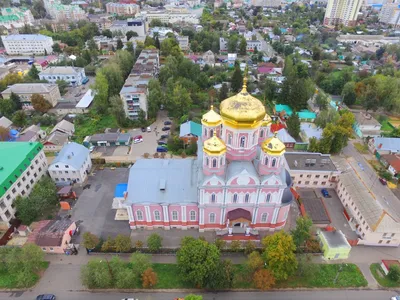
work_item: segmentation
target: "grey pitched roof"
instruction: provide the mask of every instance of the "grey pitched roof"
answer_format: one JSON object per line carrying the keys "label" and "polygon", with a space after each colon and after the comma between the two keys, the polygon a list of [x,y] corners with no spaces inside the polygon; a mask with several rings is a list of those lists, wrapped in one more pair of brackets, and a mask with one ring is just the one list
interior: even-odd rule
{"label": "grey pitched roof", "polygon": [[245,170],[249,173],[249,175],[254,177],[258,180],[259,180],[259,176],[252,162],[244,161],[233,161],[228,164],[228,166],[226,172],[226,180],[228,181],[232,178],[240,174]]}
{"label": "grey pitched roof", "polygon": [[319,234],[323,235],[325,239],[331,248],[351,248],[351,247],[342,231],[338,230],[339,231],[320,231]]}
{"label": "grey pitched roof", "polygon": [[7,94],[13,92],[17,94],[33,94],[35,93],[40,94],[44,94],[49,93],[52,89],[57,88],[58,90],[58,85],[56,84],[36,83],[18,83],[20,84],[15,84],[11,86],[2,92],[2,93]]}
{"label": "grey pitched roof", "polygon": [[114,143],[118,141],[119,135],[119,133],[101,133],[99,134],[95,134],[90,137],[90,142],[97,142],[101,141],[114,142]]}
{"label": "grey pitched roof", "polygon": [[192,159],[139,159],[130,169],[128,185],[128,197],[127,201],[129,204],[140,203],[197,203],[197,162]]}
{"label": "grey pitched roof", "polygon": [[63,145],[67,142],[69,138],[68,134],[63,133],[58,131],[54,131],[56,132],[51,133],[47,139],[46,142],[56,145]]}
{"label": "grey pitched roof", "polygon": [[76,75],[83,71],[83,68],[74,67],[66,66],[55,66],[51,67],[48,67],[47,69],[40,72],[40,75]]}
{"label": "grey pitched roof", "polygon": [[76,142],[72,142],[65,145],[53,161],[50,166],[52,166],[59,163],[63,163],[68,165],[71,166],[77,170],[79,170],[82,166],[89,155],[89,151],[87,148],[80,144],[74,143]]}
{"label": "grey pitched roof", "polygon": [[71,135],[72,135],[75,130],[74,125],[74,124],[65,120],[61,120],[60,122],[56,124],[54,128],[52,129],[51,133],[56,132],[54,131],[59,131],[67,133]]}
{"label": "grey pitched roof", "polygon": [[0,126],[6,128],[8,128],[13,124],[12,121],[7,118],[3,116],[3,117],[0,118]]}

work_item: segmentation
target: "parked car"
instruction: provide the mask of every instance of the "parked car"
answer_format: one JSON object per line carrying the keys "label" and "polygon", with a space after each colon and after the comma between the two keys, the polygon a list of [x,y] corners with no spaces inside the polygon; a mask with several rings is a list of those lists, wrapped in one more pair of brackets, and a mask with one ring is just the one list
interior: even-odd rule
{"label": "parked car", "polygon": [[85,83],[89,82],[89,78],[87,77],[86,77],[82,80],[82,84],[87,84]]}
{"label": "parked car", "polygon": [[139,136],[136,136],[133,138],[134,140],[139,139],[143,139],[143,136],[141,135],[137,135]]}
{"label": "parked car", "polygon": [[166,121],[165,120],[164,125],[170,125],[173,123],[170,121]]}
{"label": "parked car", "polygon": [[94,151],[95,147],[95,145],[94,147],[93,145],[89,147],[89,149],[90,153]]}
{"label": "parked car", "polygon": [[163,126],[162,131],[166,131],[170,130],[170,127],[164,127]]}
{"label": "parked car", "polygon": [[158,152],[168,152],[168,149],[167,148],[162,146],[158,146],[156,150]]}
{"label": "parked car", "polygon": [[397,296],[393,296],[392,295],[391,300],[400,300],[400,295],[395,295]]}
{"label": "parked car", "polygon": [[159,145],[167,145],[167,142],[163,141],[159,141],[158,144]]}
{"label": "parked car", "polygon": [[151,132],[151,127],[147,127],[147,132]]}
{"label": "parked car", "polygon": [[166,139],[170,136],[167,134],[163,134],[165,135],[161,135],[160,138],[161,139]]}
{"label": "parked car", "polygon": [[42,294],[38,296],[37,295],[36,300],[55,300],[56,298],[56,296],[52,294]]}
{"label": "parked car", "polygon": [[145,127],[141,127],[141,131],[144,132],[146,132],[146,128]]}
{"label": "parked car", "polygon": [[330,198],[332,196],[330,196],[328,191],[326,189],[322,189],[321,191],[322,195],[326,198]]}
{"label": "parked car", "polygon": [[134,139],[134,144],[140,143],[143,142],[143,139]]}
{"label": "parked car", "polygon": [[380,181],[382,185],[387,185],[387,180],[383,178],[379,178],[379,182]]}

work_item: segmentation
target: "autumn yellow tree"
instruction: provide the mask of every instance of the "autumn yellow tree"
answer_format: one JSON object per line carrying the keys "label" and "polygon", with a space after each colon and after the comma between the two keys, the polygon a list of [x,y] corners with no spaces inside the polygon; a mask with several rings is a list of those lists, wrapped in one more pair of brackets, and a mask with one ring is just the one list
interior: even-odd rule
{"label": "autumn yellow tree", "polygon": [[157,284],[158,280],[157,275],[153,270],[152,268],[147,268],[142,275],[142,282],[143,288],[151,288],[155,286]]}
{"label": "autumn yellow tree", "polygon": [[275,279],[271,272],[269,270],[265,269],[261,269],[257,271],[256,271],[253,276],[253,282],[256,288],[263,290],[267,290],[274,286],[275,284]]}
{"label": "autumn yellow tree", "polygon": [[38,94],[33,94],[31,97],[31,101],[33,108],[37,111],[44,113],[48,111],[52,106],[42,95]]}
{"label": "autumn yellow tree", "polygon": [[295,254],[296,247],[293,240],[292,236],[287,233],[283,231],[279,231],[272,235],[266,237],[262,240],[262,244],[264,248],[263,257],[266,262],[266,268],[271,271],[276,280],[286,280],[289,276],[293,274],[297,268],[297,262]]}
{"label": "autumn yellow tree", "polygon": [[246,263],[246,265],[248,272],[252,275],[258,270],[262,269],[264,266],[264,261],[259,252],[255,251],[252,252],[252,253],[248,255],[248,259]]}

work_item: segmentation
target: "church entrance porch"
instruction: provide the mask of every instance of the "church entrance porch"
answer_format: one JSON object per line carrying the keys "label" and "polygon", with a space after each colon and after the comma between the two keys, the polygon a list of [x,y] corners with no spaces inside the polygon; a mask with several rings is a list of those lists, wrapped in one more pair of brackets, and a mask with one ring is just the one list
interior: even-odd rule
{"label": "church entrance porch", "polygon": [[250,228],[251,222],[252,217],[250,212],[242,208],[238,208],[228,212],[226,218],[226,228],[216,232],[217,236],[219,236],[223,239],[230,240],[248,240],[250,239],[259,240],[258,231],[254,230]]}

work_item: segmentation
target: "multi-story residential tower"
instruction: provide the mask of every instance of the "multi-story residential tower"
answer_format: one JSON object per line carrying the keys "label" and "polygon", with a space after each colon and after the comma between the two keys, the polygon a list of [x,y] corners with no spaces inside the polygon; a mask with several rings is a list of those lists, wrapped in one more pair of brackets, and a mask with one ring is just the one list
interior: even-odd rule
{"label": "multi-story residential tower", "polygon": [[363,0],[329,0],[327,6],[324,19],[324,25],[328,25],[333,26],[338,24],[342,24],[346,26],[355,26],[357,20],[358,14],[363,3]]}

